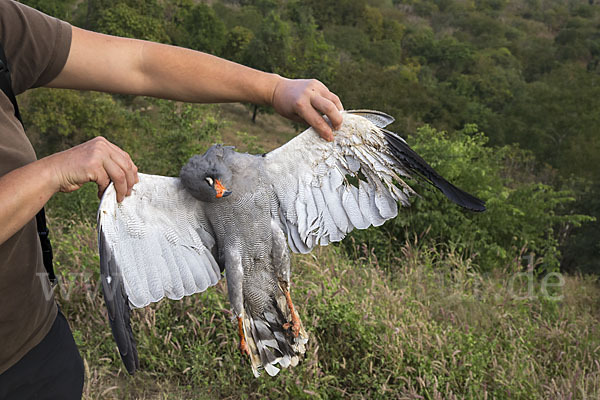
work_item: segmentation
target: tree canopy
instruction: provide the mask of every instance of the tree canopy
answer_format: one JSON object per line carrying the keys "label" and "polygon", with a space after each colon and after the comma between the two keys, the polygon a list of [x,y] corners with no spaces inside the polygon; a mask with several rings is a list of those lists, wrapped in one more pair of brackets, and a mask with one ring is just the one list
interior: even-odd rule
{"label": "tree canopy", "polygon": [[[542,214],[600,216],[596,200],[600,195],[597,166],[600,162],[600,3],[571,0],[342,0],[222,0],[206,2],[187,0],[43,0],[25,0],[30,5],[82,27],[106,33],[168,43],[208,52],[260,69],[292,77],[313,77],[321,80],[341,97],[346,108],[371,108],[387,112],[398,120],[391,128],[426,148],[436,143],[430,132],[441,132],[449,138],[471,138],[482,151],[479,160],[488,158],[487,172],[491,165],[513,186],[509,195],[503,190],[489,192],[488,202],[507,202],[518,208],[518,204],[538,197],[539,203],[510,211],[495,224],[508,224],[509,215],[524,214],[519,224],[533,224],[534,215],[540,218],[535,227],[552,239],[553,256],[539,246],[539,240],[523,233],[521,245],[537,251],[554,266],[560,258],[559,249],[570,256],[562,260],[564,269],[586,264],[587,270],[600,271],[596,260],[600,254],[600,233],[590,222],[577,229],[572,221],[547,220]],[[62,135],[84,131],[96,132],[94,119],[82,114],[42,115],[52,105],[33,102],[37,128],[42,130],[64,128]],[[499,166],[526,158],[527,173]],[[107,97],[94,98],[100,108],[112,107]],[[423,219],[434,228],[441,217]],[[522,199],[509,198],[526,186]],[[81,100],[66,98],[76,108]],[[544,207],[556,200],[551,211]],[[504,154],[501,160],[489,154]]]}

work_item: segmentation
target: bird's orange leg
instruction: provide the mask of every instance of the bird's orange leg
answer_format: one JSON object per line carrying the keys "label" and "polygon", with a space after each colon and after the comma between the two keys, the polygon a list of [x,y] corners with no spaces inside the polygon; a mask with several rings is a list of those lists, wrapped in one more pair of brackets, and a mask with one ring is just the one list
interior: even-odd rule
{"label": "bird's orange leg", "polygon": [[250,351],[246,341],[243,329],[243,324],[242,319],[241,317],[237,317],[238,325],[238,331],[240,339],[239,349],[242,353],[243,354],[250,356]]}
{"label": "bird's orange leg", "polygon": [[283,292],[285,296],[287,304],[290,310],[291,316],[292,321],[284,324],[283,327],[285,330],[291,328],[292,334],[293,332],[294,337],[298,337],[300,328],[300,320],[296,312],[293,304],[291,298],[290,293],[284,285]]}

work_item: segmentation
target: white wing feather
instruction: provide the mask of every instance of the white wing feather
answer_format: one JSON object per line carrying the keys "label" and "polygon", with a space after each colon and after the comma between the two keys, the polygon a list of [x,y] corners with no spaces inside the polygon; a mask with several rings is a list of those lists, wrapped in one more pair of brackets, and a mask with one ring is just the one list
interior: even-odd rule
{"label": "white wing feather", "polygon": [[[267,174],[272,178],[281,209],[280,214],[281,223],[287,228],[289,247],[296,252],[307,253],[318,244],[324,245],[342,240],[353,228],[364,229],[372,225],[377,226],[396,216],[398,211],[397,202],[408,206],[408,197],[415,193],[401,180],[400,176],[409,176],[408,171],[401,169],[387,145],[381,128],[394,120],[384,114],[368,117],[370,112],[365,110],[354,113],[344,113],[344,121],[341,129],[335,132],[335,141],[325,142],[311,127],[283,146],[267,154],[265,160]],[[347,177],[354,177],[358,187],[351,183]]]}
{"label": "white wing feather", "polygon": [[135,185],[130,196],[126,197],[121,203],[117,203],[114,187],[111,183],[104,195],[98,212],[99,242],[101,251],[118,271],[108,271],[106,264],[102,269],[108,273],[121,273],[124,287],[132,308],[142,307],[166,297],[177,300],[189,295],[203,291],[217,283],[221,276],[219,267],[211,252],[215,242],[205,220],[201,204],[188,193],[177,178],[139,174],[140,182]]}

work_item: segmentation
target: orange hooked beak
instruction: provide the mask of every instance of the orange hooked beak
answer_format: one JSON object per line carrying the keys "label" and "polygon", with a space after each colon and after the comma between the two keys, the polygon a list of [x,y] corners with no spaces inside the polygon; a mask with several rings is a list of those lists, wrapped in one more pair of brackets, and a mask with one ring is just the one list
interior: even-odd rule
{"label": "orange hooked beak", "polygon": [[223,184],[218,180],[215,180],[214,185],[214,187],[216,191],[216,198],[220,198],[225,197],[231,194],[231,191],[227,191]]}

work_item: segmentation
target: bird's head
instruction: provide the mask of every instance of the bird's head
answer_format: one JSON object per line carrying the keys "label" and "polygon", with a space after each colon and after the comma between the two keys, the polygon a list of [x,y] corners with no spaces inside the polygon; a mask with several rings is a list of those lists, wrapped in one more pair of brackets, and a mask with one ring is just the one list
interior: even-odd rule
{"label": "bird's head", "polygon": [[193,156],[181,170],[180,175],[183,184],[190,193],[197,199],[206,202],[214,202],[231,195],[230,186],[232,179],[232,174],[231,169],[227,166],[226,153],[233,150],[231,148],[220,145],[212,145],[203,156],[197,155]]}

